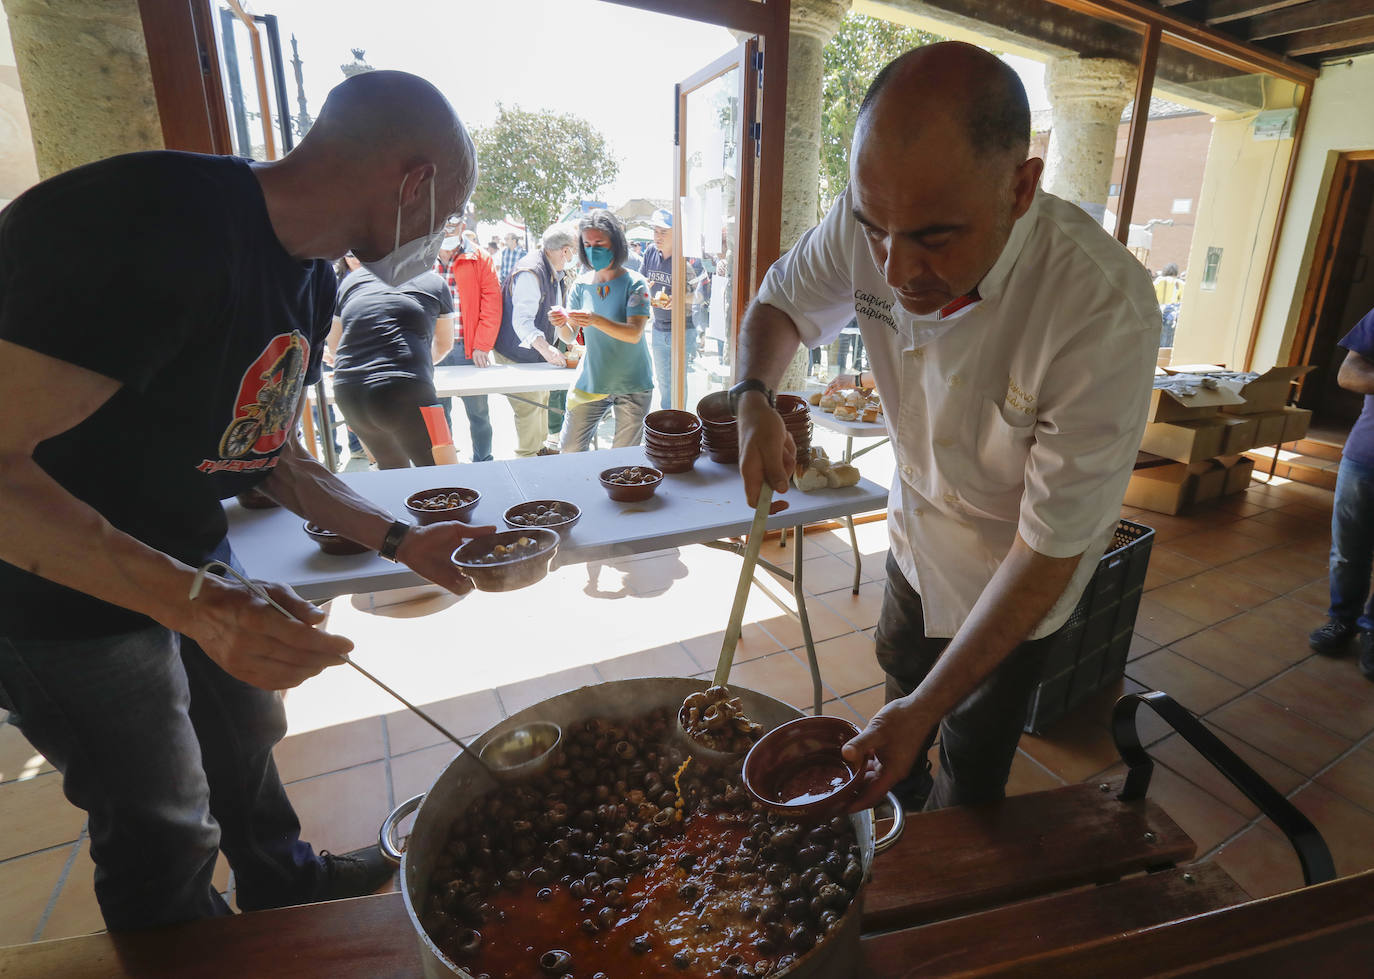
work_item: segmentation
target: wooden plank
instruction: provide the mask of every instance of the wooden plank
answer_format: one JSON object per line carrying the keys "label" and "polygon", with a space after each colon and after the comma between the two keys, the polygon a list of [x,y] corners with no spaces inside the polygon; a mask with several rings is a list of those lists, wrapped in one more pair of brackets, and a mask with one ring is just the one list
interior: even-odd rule
{"label": "wooden plank", "polygon": [[418,938],[407,916],[400,892],[198,921],[172,927],[111,935],[107,933],[0,949],[0,976],[4,979],[135,979],[243,979],[247,977],[290,976],[294,979],[409,979],[423,976]]}
{"label": "wooden plank", "polygon": [[1369,962],[1374,959],[1374,871],[1367,872],[1174,922],[1100,939],[1093,943],[967,974],[972,976],[1139,979],[1148,976],[1205,976],[1209,979],[1253,979],[1258,976],[1367,976]]}
{"label": "wooden plank", "polygon": [[1113,779],[1102,792],[1097,784],[1081,784],[1009,798],[999,803],[909,815],[903,839],[875,861],[873,879],[865,894],[864,931],[914,926],[1086,884],[1107,882],[1146,869],[1181,862],[1195,855],[1194,842],[1151,800],[1124,802],[1116,798],[1122,779]]}
{"label": "wooden plank", "polygon": [[1209,26],[1279,10],[1309,2],[1309,0],[1212,0],[1206,6],[1203,20]]}
{"label": "wooden plank", "polygon": [[1347,49],[1354,49],[1374,42],[1374,16],[1365,16],[1342,24],[1294,33],[1287,38],[1284,51],[1290,57]]}
{"label": "wooden plank", "polygon": [[[1130,226],[1149,114],[1148,109],[1154,84],[1162,31],[1158,25],[1152,24],[1147,27],[1143,38],[1141,58],[1137,76],[1132,115],[1129,127],[1121,190],[1118,200],[1116,238],[1125,246],[1129,243]],[[1139,111],[1142,106],[1146,111]]]}
{"label": "wooden plank", "polygon": [[863,975],[869,979],[894,979],[903,975],[937,976],[986,967],[1079,944],[1106,936],[1172,921],[1248,901],[1249,897],[1218,865],[1206,864],[1135,877],[1098,887],[1090,887],[915,928],[867,937],[862,943]]}
{"label": "wooden plank", "polygon": [[1305,4],[1256,16],[1250,19],[1243,29],[1251,41],[1293,33],[1297,31],[1329,26],[1356,19],[1371,12],[1371,0],[1314,0]]}

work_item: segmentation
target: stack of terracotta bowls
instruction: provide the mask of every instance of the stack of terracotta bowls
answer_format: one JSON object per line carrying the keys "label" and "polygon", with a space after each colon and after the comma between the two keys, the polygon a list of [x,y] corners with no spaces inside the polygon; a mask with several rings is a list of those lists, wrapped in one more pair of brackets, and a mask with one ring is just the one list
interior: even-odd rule
{"label": "stack of terracotta bowls", "polygon": [[698,402],[697,413],[703,425],[704,447],[709,457],[717,463],[732,464],[738,461],[738,435],[735,418],[730,412],[728,392],[720,391],[706,395]]}
{"label": "stack of terracotta bowls", "polygon": [[796,445],[799,460],[808,457],[813,429],[808,402],[803,398],[787,394],[778,394],[774,405],[784,421],[785,427],[792,436]]}
{"label": "stack of terracotta bowls", "polygon": [[684,411],[667,409],[649,413],[644,419],[644,445],[646,457],[651,464],[665,473],[682,473],[691,470],[701,450],[702,432],[702,423],[694,414]]}

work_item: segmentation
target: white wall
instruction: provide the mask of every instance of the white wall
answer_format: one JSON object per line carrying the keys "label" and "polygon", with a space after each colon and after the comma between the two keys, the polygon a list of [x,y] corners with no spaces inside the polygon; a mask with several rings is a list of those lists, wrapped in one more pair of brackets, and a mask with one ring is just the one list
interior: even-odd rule
{"label": "white wall", "polygon": [[12,48],[8,19],[0,4],[0,207],[39,179],[28,118],[19,85],[15,59]]}
{"label": "white wall", "polygon": [[1252,365],[1256,371],[1287,362],[1304,293],[1308,282],[1316,239],[1326,204],[1332,172],[1339,152],[1374,149],[1374,54],[1325,68],[1314,85],[1306,128],[1299,151],[1299,157]]}

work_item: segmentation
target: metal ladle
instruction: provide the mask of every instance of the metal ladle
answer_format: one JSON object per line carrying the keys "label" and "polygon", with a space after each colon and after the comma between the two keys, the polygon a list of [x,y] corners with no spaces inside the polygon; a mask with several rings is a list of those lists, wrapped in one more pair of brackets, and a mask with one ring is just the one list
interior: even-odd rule
{"label": "metal ladle", "polygon": [[[409,701],[374,675],[344,654],[342,660],[390,695],[456,745],[495,780],[500,780],[500,776],[473,750],[423,710]],[[221,561],[213,560],[198,568],[189,593],[189,599],[195,600],[201,591],[204,576],[217,570],[227,572],[265,602],[292,621],[301,621],[271,597],[261,585],[247,578],[235,569]]]}

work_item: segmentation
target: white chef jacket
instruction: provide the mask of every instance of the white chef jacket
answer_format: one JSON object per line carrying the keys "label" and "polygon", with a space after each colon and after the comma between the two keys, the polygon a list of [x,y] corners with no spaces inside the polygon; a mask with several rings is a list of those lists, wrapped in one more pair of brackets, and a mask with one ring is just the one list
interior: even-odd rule
{"label": "white chef jacket", "polygon": [[810,347],[830,343],[852,316],[857,318],[871,361],[897,463],[889,500],[889,534],[896,563],[923,601],[926,635],[951,638],[963,623],[1019,533],[1037,553],[1056,558],[1083,556],[1063,596],[1029,636],[1047,636],[1067,620],[1112,536],[1146,419],[1161,326],[1150,278],[1141,265],[1081,208],[1041,191],[1016,223],[1003,252],[976,289],[980,299],[950,315],[915,316],[902,308],[872,258],[846,189],[825,218],[769,270],[757,299],[787,312]]}

